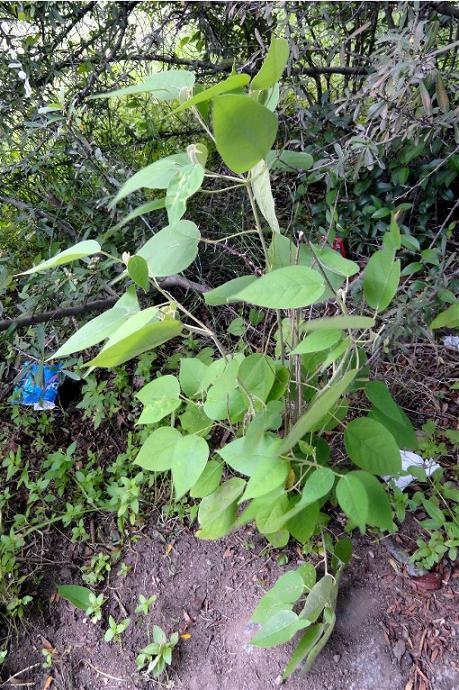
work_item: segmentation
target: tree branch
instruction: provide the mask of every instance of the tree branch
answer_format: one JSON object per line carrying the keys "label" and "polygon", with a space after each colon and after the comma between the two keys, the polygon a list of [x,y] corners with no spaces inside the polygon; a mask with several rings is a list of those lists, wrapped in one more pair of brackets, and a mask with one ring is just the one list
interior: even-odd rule
{"label": "tree branch", "polygon": [[44,210],[36,208],[20,200],[5,196],[0,195],[0,202],[13,206],[19,210],[24,211],[28,211],[36,215],[40,218],[43,218],[61,227],[72,239],[77,240],[77,233],[70,223],[64,220],[60,219],[54,215]]}
{"label": "tree branch", "polygon": [[436,12],[443,15],[459,19],[459,7],[454,5],[452,2],[433,2],[435,3],[430,3],[430,7]]}

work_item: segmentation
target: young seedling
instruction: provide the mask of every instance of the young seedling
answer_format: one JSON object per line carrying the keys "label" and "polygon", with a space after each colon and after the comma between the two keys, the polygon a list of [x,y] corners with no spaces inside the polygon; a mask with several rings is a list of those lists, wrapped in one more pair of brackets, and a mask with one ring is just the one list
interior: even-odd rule
{"label": "young seedling", "polygon": [[106,600],[106,598],[101,594],[96,596],[92,591],[89,596],[89,600],[90,604],[85,611],[86,614],[91,617],[91,622],[96,623],[101,620],[102,616],[102,607]]}
{"label": "young seedling", "polygon": [[144,595],[140,594],[138,599],[139,603],[135,610],[135,613],[143,615],[148,615],[152,606],[153,606],[157,599],[157,595],[153,595],[147,598]]}
{"label": "young seedling", "polygon": [[109,627],[104,636],[104,641],[109,642],[114,641],[119,643],[121,636],[130,624],[130,618],[123,619],[120,623],[117,623],[113,617],[114,616],[109,616]]}
{"label": "young seedling", "polygon": [[177,632],[172,633],[168,640],[164,631],[157,625],[153,625],[153,642],[145,647],[136,658],[136,663],[138,670],[145,668],[145,675],[152,675],[157,678],[163,673],[167,665],[170,665],[172,661],[172,651],[178,642],[179,636]]}

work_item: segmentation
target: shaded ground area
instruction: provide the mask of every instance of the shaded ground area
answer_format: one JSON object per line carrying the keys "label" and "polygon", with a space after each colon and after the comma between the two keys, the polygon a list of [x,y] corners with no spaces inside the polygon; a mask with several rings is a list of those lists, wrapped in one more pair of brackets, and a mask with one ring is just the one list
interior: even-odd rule
{"label": "shaded ground area", "polygon": [[[200,542],[186,529],[175,535],[163,535],[151,524],[136,545],[127,552],[123,561],[131,566],[127,576],[112,576],[105,593],[109,598],[105,613],[111,613],[118,620],[130,614],[132,622],[119,645],[103,642],[106,620],[94,625],[68,603],[53,596],[55,583],[78,581],[78,573],[65,549],[47,569],[42,595],[43,609],[29,623],[29,630],[21,632],[15,651],[9,655],[0,687],[13,688],[24,682],[29,688],[71,690],[169,688],[175,690],[264,690],[277,687],[276,680],[288,659],[289,649],[285,647],[271,650],[256,649],[247,644],[255,628],[248,622],[259,597],[281,572],[272,553],[263,552],[263,542],[249,529],[221,542]],[[366,537],[355,541],[355,555],[342,581],[336,630],[309,675],[296,674],[284,685],[289,690],[453,690],[459,687],[459,654],[457,634],[459,630],[459,572],[452,570],[438,574],[434,590],[425,590],[430,585],[408,578],[383,544],[374,544]],[[152,623],[160,624],[168,633],[176,630],[191,637],[181,640],[175,651],[172,669],[159,682],[142,676],[135,670],[135,656],[148,642]],[[158,594],[158,599],[147,618],[133,615],[140,594]],[[43,669],[41,648],[49,646],[53,653],[53,669]],[[295,550],[290,550],[290,565],[295,566],[300,562]],[[10,682],[6,678],[27,668]]]}

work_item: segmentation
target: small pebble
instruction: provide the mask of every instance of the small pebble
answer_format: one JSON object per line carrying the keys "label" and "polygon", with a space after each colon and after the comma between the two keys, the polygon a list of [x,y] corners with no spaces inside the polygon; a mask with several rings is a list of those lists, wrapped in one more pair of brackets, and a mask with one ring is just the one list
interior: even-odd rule
{"label": "small pebble", "polygon": [[333,657],[333,661],[336,663],[338,663],[341,659],[341,655],[339,654],[335,654]]}

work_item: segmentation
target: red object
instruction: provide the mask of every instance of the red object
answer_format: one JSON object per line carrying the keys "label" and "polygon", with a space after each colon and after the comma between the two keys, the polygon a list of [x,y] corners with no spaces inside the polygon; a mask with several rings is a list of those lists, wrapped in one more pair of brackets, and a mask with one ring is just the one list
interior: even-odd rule
{"label": "red object", "polygon": [[[346,253],[343,239],[339,237],[338,237],[333,240],[331,247],[334,250],[340,253],[342,257],[346,258]],[[322,236],[321,239],[324,244],[326,243],[327,239],[325,236]]]}

